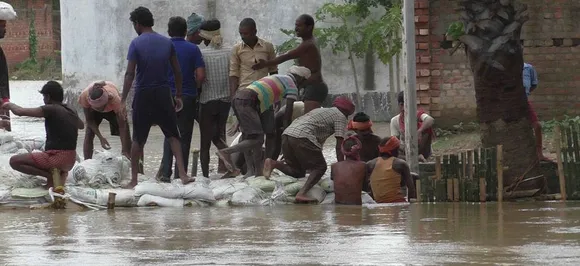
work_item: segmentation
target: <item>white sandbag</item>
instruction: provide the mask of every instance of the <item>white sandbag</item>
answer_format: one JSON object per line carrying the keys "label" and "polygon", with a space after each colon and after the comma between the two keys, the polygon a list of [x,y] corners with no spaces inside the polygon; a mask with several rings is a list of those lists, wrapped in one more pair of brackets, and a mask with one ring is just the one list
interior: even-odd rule
{"label": "white sandbag", "polygon": [[335,193],[328,193],[325,198],[320,204],[335,204]]}
{"label": "white sandbag", "polygon": [[376,204],[376,203],[372,197],[366,192],[363,191],[361,194],[362,205],[363,204]]}
{"label": "white sandbag", "polygon": [[306,196],[317,200],[319,204],[320,203],[323,202],[327,194],[325,190],[321,187],[317,185],[314,185],[306,194]]}
{"label": "white sandbag", "polygon": [[288,197],[284,189],[284,184],[281,182],[276,182],[276,185],[274,191],[269,195],[268,195],[266,199],[262,200],[261,205],[271,206],[274,205],[292,203],[287,200],[289,198]]}
{"label": "white sandbag", "polygon": [[257,188],[265,192],[270,192],[274,191],[276,185],[276,181],[266,179],[264,176],[259,176],[257,177],[250,177],[246,179],[246,182],[252,187]]}
{"label": "white sandbag", "polygon": [[225,179],[221,179],[211,180],[209,185],[212,190],[222,186],[229,185],[234,183],[238,183],[243,181],[243,177],[242,179],[234,178],[223,178]]}
{"label": "white sandbag", "polygon": [[107,152],[97,152],[94,159],[89,159],[76,164],[71,171],[76,185],[86,186],[96,188],[110,188],[119,187],[130,181],[130,162],[125,156],[112,154]]}
{"label": "white sandbag", "polygon": [[218,207],[226,207],[230,206],[230,200],[228,199],[222,199],[217,201],[211,206]]}
{"label": "white sandbag", "polygon": [[150,206],[168,207],[172,207],[183,208],[185,203],[184,199],[172,199],[156,196],[145,194],[140,197],[138,203],[137,201],[137,206],[141,207]]}
{"label": "white sandbag", "polygon": [[4,131],[2,132],[0,132],[0,145],[2,145],[9,142],[13,142],[14,140],[14,135],[11,133]]}
{"label": "white sandbag", "polygon": [[233,206],[260,205],[265,197],[265,193],[261,190],[257,188],[250,186],[246,187],[237,191],[233,194],[229,203]]}
{"label": "white sandbag", "polygon": [[195,199],[210,202],[215,201],[214,195],[209,185],[202,181],[198,181],[185,185],[184,186],[178,178],[171,183],[147,182],[139,183],[135,188],[135,195],[140,196],[146,194],[171,199]]}
{"label": "white sandbag", "polygon": [[300,180],[296,182],[289,184],[285,186],[285,191],[288,196],[294,196],[301,190],[304,185],[306,180]]}
{"label": "white sandbag", "polygon": [[241,182],[237,183],[233,183],[224,185],[213,189],[213,194],[216,200],[226,199],[230,199],[233,194],[238,191],[244,188],[249,186],[248,183],[244,182]]}
{"label": "white sandbag", "polygon": [[0,188],[0,203],[5,201],[9,199],[11,195],[11,189],[10,187],[1,185]]}
{"label": "white sandbag", "polygon": [[270,180],[277,182],[280,182],[284,185],[288,185],[297,182],[297,179],[293,177],[285,175],[278,175],[274,176],[272,176],[271,175]]}
{"label": "white sandbag", "polygon": [[46,178],[28,175],[19,172],[8,167],[0,167],[0,182],[4,185],[13,188],[33,188],[42,187],[46,182]]}
{"label": "white sandbag", "polygon": [[0,2],[0,20],[7,20],[5,21],[13,20],[17,18],[17,15],[13,7],[9,4],[5,2]]}
{"label": "white sandbag", "polygon": [[19,147],[18,143],[14,141],[10,141],[12,142],[6,142],[0,145],[0,153],[7,154],[14,154],[17,150],[18,152]]}
{"label": "white sandbag", "polygon": [[334,192],[334,186],[333,181],[329,178],[331,177],[327,177],[321,179],[318,184],[320,186],[328,193]]}
{"label": "white sandbag", "polygon": [[96,204],[102,206],[106,206],[108,201],[109,192],[116,193],[115,201],[115,205],[121,207],[132,207],[137,206],[137,197],[135,197],[133,190],[129,189],[97,189],[85,187],[73,186],[65,186],[65,193],[71,195],[72,198],[82,201],[82,202]]}
{"label": "white sandbag", "polygon": [[22,148],[18,150],[17,150],[15,154],[19,155],[22,154],[26,154],[30,152],[26,149]]}
{"label": "white sandbag", "polygon": [[43,150],[43,148],[45,144],[45,140],[39,137],[37,138],[33,138],[23,139],[19,140],[20,144],[22,147],[21,148],[25,149],[29,152],[31,152],[34,150]]}

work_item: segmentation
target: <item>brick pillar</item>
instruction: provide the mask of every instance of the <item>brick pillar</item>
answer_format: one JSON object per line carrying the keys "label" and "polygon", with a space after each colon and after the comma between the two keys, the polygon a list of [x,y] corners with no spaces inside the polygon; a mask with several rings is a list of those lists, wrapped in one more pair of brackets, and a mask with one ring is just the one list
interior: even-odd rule
{"label": "brick pillar", "polygon": [[431,62],[430,42],[429,31],[429,0],[415,0],[415,6],[416,50],[416,57],[417,97],[418,108],[422,108],[426,111],[432,111],[432,101],[430,89],[431,77],[431,70],[430,66]]}

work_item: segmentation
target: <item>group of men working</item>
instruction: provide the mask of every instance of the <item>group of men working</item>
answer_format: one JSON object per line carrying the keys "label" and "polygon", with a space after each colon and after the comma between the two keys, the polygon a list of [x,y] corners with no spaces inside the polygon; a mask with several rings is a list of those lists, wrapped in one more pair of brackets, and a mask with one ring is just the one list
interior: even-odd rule
{"label": "group of men working", "polygon": [[[328,97],[328,88],[321,75],[321,57],[313,35],[314,19],[308,15],[302,15],[296,20],[295,33],[304,40],[296,49],[277,57],[272,43],[256,37],[256,25],[253,19],[247,18],[241,21],[239,28],[242,41],[232,48],[223,47],[219,20],[206,20],[194,12],[187,20],[181,17],[172,17],[168,24],[169,39],[153,31],[154,20],[151,12],[146,7],[138,7],[129,16],[138,35],[129,46],[127,68],[121,95],[113,82],[96,80],[83,90],[78,100],[83,109],[87,126],[83,151],[85,159],[92,158],[94,137],[98,137],[102,148],[110,149],[110,145],[98,128],[103,119],[108,120],[111,126],[111,135],[120,135],[123,154],[131,159],[131,188],[137,185],[138,165],[152,125],[159,126],[166,138],[163,151],[161,180],[170,181],[173,155],[176,159],[174,176],[186,184],[195,180],[187,174],[188,158],[195,119],[199,122],[201,132],[200,157],[203,176],[209,177],[209,150],[212,142],[219,150],[217,154],[220,160],[218,171],[228,176],[237,176],[241,171],[231,155],[236,154],[243,156],[246,176],[262,174],[268,178],[275,168],[293,177],[303,177],[309,172],[305,185],[296,196],[296,202],[313,202],[307,193],[327,171],[327,165],[322,150],[326,140],[333,134],[336,139],[336,155],[338,163],[332,164],[331,175],[335,182],[336,203],[360,204],[360,191],[368,191],[379,202],[400,202],[405,200],[399,187],[407,185],[410,199],[415,195],[414,183],[403,157],[400,138],[404,136],[404,100],[401,92],[398,98],[401,113],[391,120],[391,137],[383,139],[373,134],[370,118],[365,113],[357,113],[349,123],[348,118],[356,110],[353,102],[345,97],[336,97],[331,108],[321,108],[322,102]],[[49,187],[53,185],[50,170],[54,168],[60,169],[62,185],[75,161],[78,130],[85,127],[76,112],[63,103],[63,89],[59,83],[50,81],[41,90],[46,105],[38,108],[22,108],[6,100],[2,107],[17,115],[44,117],[47,134],[46,152],[15,156],[9,161],[14,169],[29,174],[47,177]],[[430,157],[434,118],[421,111],[417,114],[418,122],[420,160]],[[230,107],[234,110],[242,136],[238,143],[230,147],[225,143],[226,125]],[[131,89],[135,90],[132,106],[133,134],[131,139],[127,117],[126,102]],[[287,75],[278,74],[277,64],[296,58],[299,64],[290,68]],[[296,113],[296,102],[301,97],[304,108]],[[5,31],[5,21],[0,20],[2,38]],[[347,136],[346,130],[354,131],[355,135]],[[281,151],[284,161],[277,161]],[[303,96],[298,94],[300,88],[304,88]],[[265,139],[265,152],[261,149]],[[203,42],[206,48],[198,48]]]}

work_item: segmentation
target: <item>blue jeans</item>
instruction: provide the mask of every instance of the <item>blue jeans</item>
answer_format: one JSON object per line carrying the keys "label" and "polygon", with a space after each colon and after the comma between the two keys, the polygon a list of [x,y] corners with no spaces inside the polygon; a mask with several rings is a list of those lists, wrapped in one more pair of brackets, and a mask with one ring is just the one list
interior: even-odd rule
{"label": "blue jeans", "polygon": [[[183,109],[177,113],[177,122],[181,138],[180,139],[185,170],[187,173],[190,149],[195,119],[197,114],[196,104],[197,105],[196,97],[183,95],[182,97],[183,105]],[[174,178],[179,178],[179,173],[176,162],[174,165],[173,160],[174,157],[170,147],[169,140],[165,138],[164,142],[162,162],[161,163],[161,169],[162,179],[168,180],[172,174],[171,166],[174,166]]]}

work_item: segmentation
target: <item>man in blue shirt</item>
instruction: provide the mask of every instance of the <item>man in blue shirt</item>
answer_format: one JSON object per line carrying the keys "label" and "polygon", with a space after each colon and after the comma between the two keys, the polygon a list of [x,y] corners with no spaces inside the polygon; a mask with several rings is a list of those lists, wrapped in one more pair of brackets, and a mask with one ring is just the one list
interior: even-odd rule
{"label": "man in blue shirt", "polygon": [[[538,158],[541,160],[550,161],[543,154],[542,128],[536,113],[528,98],[529,114],[529,119],[532,124],[533,129],[536,140],[536,147]],[[525,89],[526,97],[530,96],[531,92],[535,90],[538,84],[538,76],[536,71],[532,65],[524,62],[523,73],[523,85]]]}
{"label": "man in blue shirt", "polygon": [[[174,46],[171,40],[153,31],[154,20],[151,12],[146,7],[139,7],[130,13],[130,19],[136,32],[139,36],[130,43],[128,54],[128,65],[125,75],[122,96],[122,110],[126,110],[126,100],[135,78],[135,91],[132,105],[133,135],[133,141],[131,149],[131,181],[126,188],[134,188],[138,182],[138,172],[139,160],[148,137],[151,126],[155,124],[159,126],[168,139],[173,153],[176,158],[179,174],[183,184],[191,183],[193,179],[188,176],[184,166],[176,113],[182,109],[182,75]],[[173,70],[175,86],[175,106],[172,98],[168,72],[169,67]]]}
{"label": "man in blue shirt", "polygon": [[[197,115],[197,108],[196,108],[198,93],[198,89],[205,78],[205,66],[201,52],[198,46],[185,40],[187,29],[187,25],[186,20],[182,17],[171,17],[168,23],[168,34],[173,42],[183,78],[182,89],[183,93],[182,97],[183,105],[183,109],[177,113],[177,122],[181,138],[181,146],[183,155],[184,165],[187,172],[190,148],[194,125],[194,120]],[[170,182],[170,177],[172,174],[171,167],[173,163],[173,158],[170,147],[169,141],[166,137],[164,143],[163,158],[162,158],[160,175],[162,176],[161,181]],[[175,77],[173,71],[169,68],[169,83],[174,97],[176,94]],[[177,163],[174,168],[175,178],[178,178]]]}

